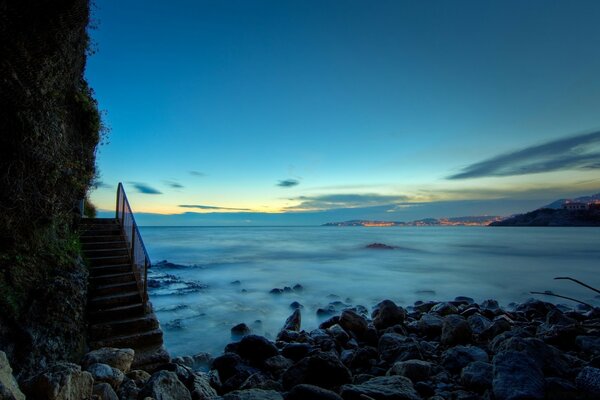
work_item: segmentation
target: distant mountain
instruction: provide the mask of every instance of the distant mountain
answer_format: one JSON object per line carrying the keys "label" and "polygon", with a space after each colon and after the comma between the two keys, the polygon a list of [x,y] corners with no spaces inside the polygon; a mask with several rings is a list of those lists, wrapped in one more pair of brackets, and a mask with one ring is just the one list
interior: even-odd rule
{"label": "distant mountain", "polygon": [[486,226],[493,222],[501,220],[503,218],[496,216],[465,216],[463,217],[441,218],[440,219],[430,218],[423,219],[410,222],[386,221],[360,220],[354,220],[339,222],[331,222],[321,225],[324,226],[341,226],[346,227],[351,226],[374,227],[408,226]]}
{"label": "distant mountain", "polygon": [[600,226],[600,193],[594,195],[581,197],[572,199],[561,199],[553,202],[539,209],[523,214],[516,215],[490,224],[493,226]]}

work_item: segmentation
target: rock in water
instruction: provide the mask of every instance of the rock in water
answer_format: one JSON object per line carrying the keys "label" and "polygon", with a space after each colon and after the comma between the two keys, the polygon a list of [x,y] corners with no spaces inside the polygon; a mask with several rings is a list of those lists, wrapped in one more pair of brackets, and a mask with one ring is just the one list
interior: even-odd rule
{"label": "rock in water", "polygon": [[300,308],[296,308],[293,313],[289,316],[285,322],[284,326],[282,330],[296,331],[300,331],[301,323],[301,313]]}
{"label": "rock in water", "polygon": [[393,301],[389,300],[384,300],[376,305],[372,314],[373,325],[379,330],[387,328],[398,324],[402,324],[406,317],[406,312],[403,308],[396,305]]}
{"label": "rock in water", "polygon": [[129,371],[134,358],[135,353],[133,349],[125,348],[126,349],[111,348],[105,347],[87,353],[80,362],[83,368],[95,363],[102,363],[118,369],[125,373]]}
{"label": "rock in water", "polygon": [[545,383],[544,376],[541,370],[533,359],[523,352],[511,351],[497,353],[493,360],[493,393],[497,400],[539,399],[544,399],[544,387]]}
{"label": "rock in water", "polygon": [[379,400],[417,400],[422,399],[415,390],[412,383],[408,378],[400,376],[387,376],[383,377],[375,377],[361,384],[344,385],[341,389],[341,395],[344,400],[362,400],[368,398]]}
{"label": "rock in water", "polygon": [[61,362],[55,364],[46,370],[35,376],[23,384],[28,397],[35,398],[54,400],[86,399],[91,397],[93,388],[93,377],[89,372],[81,370],[80,366],[71,363]]}
{"label": "rock in water", "polygon": [[381,243],[372,243],[368,245],[367,244],[366,248],[371,249],[382,249],[389,250],[396,249],[394,248],[396,247]]}
{"label": "rock in water", "polygon": [[251,329],[244,323],[240,323],[231,328],[231,332],[232,336],[242,336],[247,335],[251,333]]}
{"label": "rock in water", "polygon": [[21,391],[18,386],[16,380],[12,374],[12,369],[4,352],[0,351],[0,387],[4,387],[4,391],[0,391],[0,399],[9,399],[13,398],[16,400],[25,400],[25,395]]}
{"label": "rock in water", "polygon": [[262,336],[254,335],[245,336],[240,342],[237,353],[243,358],[251,362],[260,363],[271,357],[279,354],[277,347],[270,341]]}
{"label": "rock in water", "polygon": [[159,371],[152,375],[140,393],[140,398],[151,397],[157,400],[191,400],[191,396],[190,393],[183,383],[177,377],[176,373],[169,371]]}

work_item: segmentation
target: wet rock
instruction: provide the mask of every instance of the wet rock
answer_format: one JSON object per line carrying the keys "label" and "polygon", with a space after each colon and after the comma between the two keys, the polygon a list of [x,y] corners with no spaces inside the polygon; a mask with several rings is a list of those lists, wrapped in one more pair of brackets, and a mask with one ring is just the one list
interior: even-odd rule
{"label": "wet rock", "polygon": [[458,296],[453,299],[457,302],[460,302],[468,305],[473,304],[474,304],[474,299],[470,297],[464,296]]}
{"label": "wet rock", "polygon": [[262,336],[254,335],[250,335],[243,337],[239,344],[237,353],[243,358],[253,363],[260,363],[269,358],[278,354],[279,353],[277,347],[270,341]]}
{"label": "wet rock", "polygon": [[122,349],[105,347],[87,353],[83,358],[80,363],[83,368],[96,363],[106,364],[114,368],[116,368],[125,373],[129,371],[134,358],[135,353],[133,349],[126,348]]}
{"label": "wet rock", "polygon": [[600,369],[591,367],[586,367],[581,370],[577,376],[575,381],[578,388],[586,393],[590,393],[600,395]]}
{"label": "wet rock", "polygon": [[132,371],[127,372],[126,377],[134,382],[137,387],[143,387],[147,381],[148,381],[151,376],[148,372],[141,370],[132,370]]}
{"label": "wet rock", "polygon": [[497,301],[493,299],[489,299],[484,301],[480,304],[480,309],[495,312],[500,310],[500,307]]}
{"label": "wet rock", "polygon": [[512,327],[510,323],[504,319],[499,319],[494,321],[485,329],[480,333],[480,337],[485,340],[489,340],[506,331],[509,331]]}
{"label": "wet rock", "polygon": [[541,370],[533,359],[523,352],[511,351],[506,351],[496,355],[493,360],[493,371],[494,377],[492,382],[494,395],[497,400],[538,399],[543,399],[545,393],[544,389],[545,385],[544,376]]}
{"label": "wet rock", "polygon": [[526,353],[536,364],[536,365],[546,373],[553,376],[565,376],[572,372],[568,361],[562,353],[556,348],[545,343],[541,340],[536,338],[529,338],[513,337],[504,341],[498,345],[496,350],[498,353],[504,351],[517,351]]}
{"label": "wet rock", "polygon": [[366,248],[371,249],[377,249],[390,250],[395,249],[395,246],[391,246],[386,244],[380,243],[372,243],[368,245],[367,244]]}
{"label": "wet rock", "polygon": [[442,355],[441,364],[449,371],[453,373],[458,373],[466,366],[474,361],[487,362],[489,361],[489,357],[487,353],[479,347],[473,346],[464,346],[460,345],[446,350]]}
{"label": "wet rock", "polygon": [[548,313],[556,308],[555,306],[549,303],[545,302],[535,299],[531,299],[521,304],[516,307],[516,311],[524,314],[528,318],[543,318],[545,319]]}
{"label": "wet rock", "polygon": [[107,383],[115,389],[118,389],[123,380],[125,376],[120,370],[112,367],[106,364],[96,363],[90,365],[86,367],[86,371],[91,373],[95,383]]}
{"label": "wet rock", "polygon": [[242,390],[234,391],[223,396],[223,400],[283,400],[281,394],[276,391],[271,390],[253,389],[246,390]]}
{"label": "wet rock", "polygon": [[467,318],[467,321],[470,327],[473,334],[479,335],[491,326],[492,322],[487,318],[478,313],[472,315]]}
{"label": "wet rock", "polygon": [[335,342],[331,336],[330,336],[326,330],[322,329],[316,329],[310,332],[310,337],[315,346],[319,347],[323,351],[329,351],[335,348]]}
{"label": "wet rock", "polygon": [[238,367],[242,364],[242,360],[240,356],[234,353],[224,353],[224,354],[214,359],[211,368],[217,371],[221,380],[225,381],[237,373]]}
{"label": "wet rock", "polygon": [[305,384],[301,384],[293,387],[289,392],[285,399],[286,400],[342,400],[342,398],[336,393],[322,388],[317,386]]}
{"label": "wet rock", "polygon": [[345,310],[340,314],[339,324],[345,331],[350,333],[354,335],[357,339],[361,339],[365,336],[368,329],[368,324],[365,318],[360,315],[354,311],[350,310]]}
{"label": "wet rock", "polygon": [[302,309],[304,306],[300,303],[297,301],[295,301],[290,304],[290,308],[295,310],[298,309]]}
{"label": "wet rock", "polygon": [[275,288],[271,289],[269,293],[274,294],[282,294],[284,292],[283,289],[279,288]]}
{"label": "wet rock", "polygon": [[174,400],[179,399],[183,400],[187,399],[191,400],[191,395],[189,391],[181,381],[177,377],[176,373],[169,371],[159,371],[152,375],[148,381],[144,386],[140,393],[140,398],[151,397],[157,400],[168,400],[172,399]]}
{"label": "wet rock", "polygon": [[270,379],[267,375],[262,372],[256,372],[248,377],[239,387],[240,390],[255,389],[282,391],[282,388],[280,383]]}
{"label": "wet rock", "polygon": [[283,356],[295,362],[305,357],[314,350],[313,346],[307,343],[289,343],[283,347],[281,352]]}
{"label": "wet rock", "polygon": [[217,397],[217,393],[215,389],[211,386],[211,382],[209,374],[194,373],[192,381],[186,386],[190,392],[192,400],[205,400],[212,399]]}
{"label": "wet rock", "polygon": [[435,365],[429,362],[420,360],[408,360],[394,363],[392,367],[388,370],[387,375],[398,375],[407,377],[414,383],[429,379],[435,369]]}
{"label": "wet rock", "polygon": [[337,387],[343,384],[351,382],[351,375],[349,370],[342,363],[337,356],[329,352],[323,352],[306,357],[286,370],[282,377],[282,381],[284,388],[288,390],[299,384],[310,384],[329,389]]}
{"label": "wet rock", "polygon": [[21,391],[18,385],[16,380],[12,374],[12,369],[6,356],[4,352],[0,351],[0,388],[3,388],[0,392],[0,399],[6,399],[25,400],[25,395]]}
{"label": "wet rock", "polygon": [[140,387],[136,386],[133,380],[129,379],[125,379],[116,392],[119,399],[122,400],[137,400],[140,392],[143,385]]}
{"label": "wet rock", "polygon": [[231,281],[230,284],[233,285],[237,285],[235,286],[241,285],[241,281],[239,280],[233,280],[235,281]]}
{"label": "wet rock", "polygon": [[422,359],[422,353],[418,344],[414,339],[401,335],[393,333],[386,333],[380,337],[378,345],[378,350],[380,358],[385,362],[390,363],[397,361],[403,361],[411,359]]}
{"label": "wet rock", "polygon": [[86,371],[81,371],[80,366],[71,363],[61,362],[55,364],[44,371],[25,382],[23,386],[24,391],[28,398],[35,398],[55,400],[87,399],[92,395],[93,385],[93,379],[91,374]]}
{"label": "wet rock", "polygon": [[276,355],[265,360],[264,365],[265,370],[270,373],[276,378],[278,378],[293,364],[292,360],[281,355]]}
{"label": "wet rock", "polygon": [[92,394],[96,396],[101,400],[119,400],[119,399],[113,388],[107,383],[97,383],[99,384],[94,384]]}
{"label": "wet rock", "polygon": [[294,310],[294,311],[286,320],[282,329],[282,330],[295,331],[299,331],[301,326],[301,312],[299,308],[298,308]]}
{"label": "wet rock", "polygon": [[231,328],[231,332],[232,336],[238,336],[236,337],[247,335],[251,333],[251,329],[244,323],[240,323]]}
{"label": "wet rock", "polygon": [[357,349],[351,352],[348,356],[347,360],[347,364],[353,371],[359,370],[366,371],[370,370],[371,367],[377,363],[378,359],[378,354],[377,349],[369,346],[365,346]]}
{"label": "wet rock", "polygon": [[595,355],[600,354],[600,336],[588,336],[582,335],[576,337],[576,344],[578,348],[582,351],[586,353]]}
{"label": "wet rock", "polygon": [[437,304],[431,308],[430,312],[435,313],[441,316],[445,316],[453,314],[458,314],[458,310],[457,307],[450,303],[446,302],[442,302]]}
{"label": "wet rock", "polygon": [[373,325],[379,330],[403,323],[406,317],[406,312],[403,308],[398,306],[392,300],[384,300],[377,304],[374,309],[371,316],[372,317]]}
{"label": "wet rock", "polygon": [[444,322],[442,318],[436,315],[432,314],[423,314],[419,320],[416,325],[417,330],[424,336],[432,338],[436,337],[440,335],[442,331],[443,323]]}
{"label": "wet rock", "polygon": [[493,366],[487,362],[475,361],[470,363],[462,369],[460,381],[468,389],[480,393],[492,387],[493,375]]}
{"label": "wet rock", "polygon": [[371,398],[375,400],[419,400],[420,397],[414,388],[412,383],[408,378],[400,376],[385,376],[383,377],[375,377],[361,384],[351,384],[342,386],[341,391],[341,395],[344,400],[361,400]]}
{"label": "wet rock", "polygon": [[444,318],[442,328],[441,343],[445,345],[452,346],[452,345],[470,343],[472,340],[472,331],[467,321],[462,316],[456,315],[449,315]]}
{"label": "wet rock", "polygon": [[343,346],[344,345],[350,340],[350,337],[346,332],[340,325],[337,324],[327,329],[327,331],[339,345]]}
{"label": "wet rock", "polygon": [[303,291],[304,289],[304,288],[301,284],[297,283],[298,284],[295,284],[292,288],[294,291],[299,292]]}

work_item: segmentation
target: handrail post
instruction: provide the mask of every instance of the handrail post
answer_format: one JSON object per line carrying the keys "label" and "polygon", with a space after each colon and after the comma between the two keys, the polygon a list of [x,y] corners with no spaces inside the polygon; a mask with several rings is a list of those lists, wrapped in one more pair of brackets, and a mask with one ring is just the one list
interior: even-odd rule
{"label": "handrail post", "polygon": [[132,224],[131,233],[131,247],[130,252],[131,250],[131,255],[132,259],[133,259],[135,255],[134,252],[135,236],[136,228],[135,224]]}
{"label": "handrail post", "polygon": [[118,213],[119,206],[120,188],[120,183],[117,189],[116,203],[115,212],[115,218],[118,222],[119,212]]}
{"label": "handrail post", "polygon": [[146,308],[147,298],[148,300],[147,287],[147,280],[148,262],[147,257],[145,257],[144,260],[144,275],[143,294],[143,299],[144,309]]}

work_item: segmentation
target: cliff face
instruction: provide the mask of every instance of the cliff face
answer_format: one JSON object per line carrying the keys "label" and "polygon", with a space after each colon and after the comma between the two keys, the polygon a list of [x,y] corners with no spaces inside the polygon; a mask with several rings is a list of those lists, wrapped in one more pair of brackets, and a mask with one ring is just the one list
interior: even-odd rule
{"label": "cliff face", "polygon": [[17,372],[23,377],[54,360],[72,357],[82,350],[85,328],[84,316],[87,272],[80,259],[73,207],[85,194],[94,175],[95,153],[101,129],[101,122],[96,103],[83,76],[88,45],[89,0],[22,0],[18,1],[0,0],[0,294],[0,349],[6,352]]}
{"label": "cliff face", "polygon": [[492,226],[579,226],[600,226],[600,209],[594,209],[574,211],[559,209],[542,208],[531,212],[519,215],[500,221],[489,224]]}

